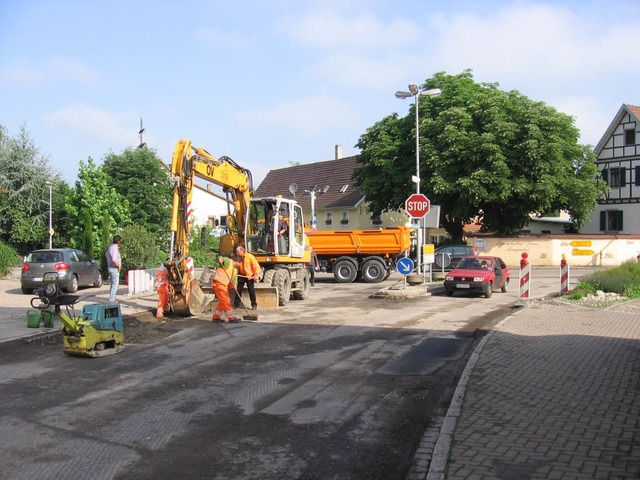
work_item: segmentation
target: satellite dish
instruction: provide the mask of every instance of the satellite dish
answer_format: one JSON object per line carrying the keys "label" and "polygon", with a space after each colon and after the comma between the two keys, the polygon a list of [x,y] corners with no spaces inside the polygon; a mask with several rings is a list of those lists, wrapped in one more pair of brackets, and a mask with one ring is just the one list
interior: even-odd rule
{"label": "satellite dish", "polygon": [[289,190],[294,196],[298,190],[298,185],[295,183],[291,183],[289,187]]}

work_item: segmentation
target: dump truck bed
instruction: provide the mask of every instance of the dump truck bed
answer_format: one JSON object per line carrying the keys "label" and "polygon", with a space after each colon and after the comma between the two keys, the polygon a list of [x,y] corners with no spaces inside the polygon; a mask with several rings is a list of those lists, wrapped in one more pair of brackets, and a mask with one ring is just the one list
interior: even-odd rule
{"label": "dump truck bed", "polygon": [[410,246],[410,229],[402,226],[394,228],[375,230],[357,230],[323,231],[309,232],[307,236],[312,247],[317,255],[350,255],[387,254],[392,255],[404,253]]}

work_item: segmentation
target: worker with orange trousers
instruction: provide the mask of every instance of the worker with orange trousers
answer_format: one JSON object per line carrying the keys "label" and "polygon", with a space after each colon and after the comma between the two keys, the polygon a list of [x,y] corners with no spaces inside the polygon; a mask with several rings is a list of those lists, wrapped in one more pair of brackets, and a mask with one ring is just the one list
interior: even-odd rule
{"label": "worker with orange trousers", "polygon": [[251,307],[253,310],[257,309],[257,303],[255,289],[255,282],[259,280],[261,270],[261,266],[253,255],[245,250],[244,246],[237,246],[235,250],[238,260],[236,263],[240,276],[238,278],[236,296],[234,302],[234,308],[238,308],[241,303],[241,296],[245,283],[246,283],[251,303]]}
{"label": "worker with orange trousers", "polygon": [[170,292],[169,273],[167,267],[167,262],[165,261],[156,271],[154,285],[158,293],[158,301],[156,313],[156,318],[161,318],[170,311]]}
{"label": "worker with orange trousers", "polygon": [[229,294],[229,290],[234,288],[237,280],[237,271],[232,259],[224,256],[218,256],[216,261],[217,265],[212,280],[212,288],[217,298],[218,302],[212,318],[213,322],[225,322],[221,315],[225,315],[228,322],[233,323],[239,322],[241,318],[234,316]]}

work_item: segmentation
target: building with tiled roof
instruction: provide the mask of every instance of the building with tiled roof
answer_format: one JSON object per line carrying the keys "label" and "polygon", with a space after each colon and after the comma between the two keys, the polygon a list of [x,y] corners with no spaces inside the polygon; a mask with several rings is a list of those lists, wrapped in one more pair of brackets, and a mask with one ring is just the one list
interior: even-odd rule
{"label": "building with tiled roof", "polygon": [[640,107],[628,104],[623,104],[615,116],[596,147],[597,163],[602,179],[608,184],[609,189],[598,201],[597,207],[591,212],[589,221],[581,228],[581,233],[588,234],[640,234]]}
{"label": "building with tiled roof", "polygon": [[407,224],[408,218],[404,212],[387,212],[373,218],[367,208],[364,194],[355,185],[351,175],[359,166],[356,156],[340,157],[339,145],[336,149],[337,159],[270,170],[255,192],[255,197],[263,197],[281,195],[285,198],[295,199],[301,206],[307,223],[312,224],[312,208],[315,214],[317,230],[341,230],[387,228]]}

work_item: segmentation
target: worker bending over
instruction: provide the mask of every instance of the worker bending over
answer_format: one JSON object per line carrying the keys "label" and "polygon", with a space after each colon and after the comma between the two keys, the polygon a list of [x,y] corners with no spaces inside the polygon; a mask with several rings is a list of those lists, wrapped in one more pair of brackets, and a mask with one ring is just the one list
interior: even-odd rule
{"label": "worker bending over", "polygon": [[236,323],[241,320],[234,315],[229,294],[229,289],[234,289],[237,278],[237,272],[233,260],[227,257],[222,256],[218,256],[216,261],[217,265],[212,280],[212,288],[218,300],[217,306],[212,318],[212,322],[224,322],[221,315],[225,315],[228,322],[232,323]]}
{"label": "worker bending over", "polygon": [[156,313],[156,318],[162,318],[165,314],[170,312],[170,292],[169,273],[167,267],[167,260],[156,270],[155,281],[154,285],[158,294],[158,301]]}

